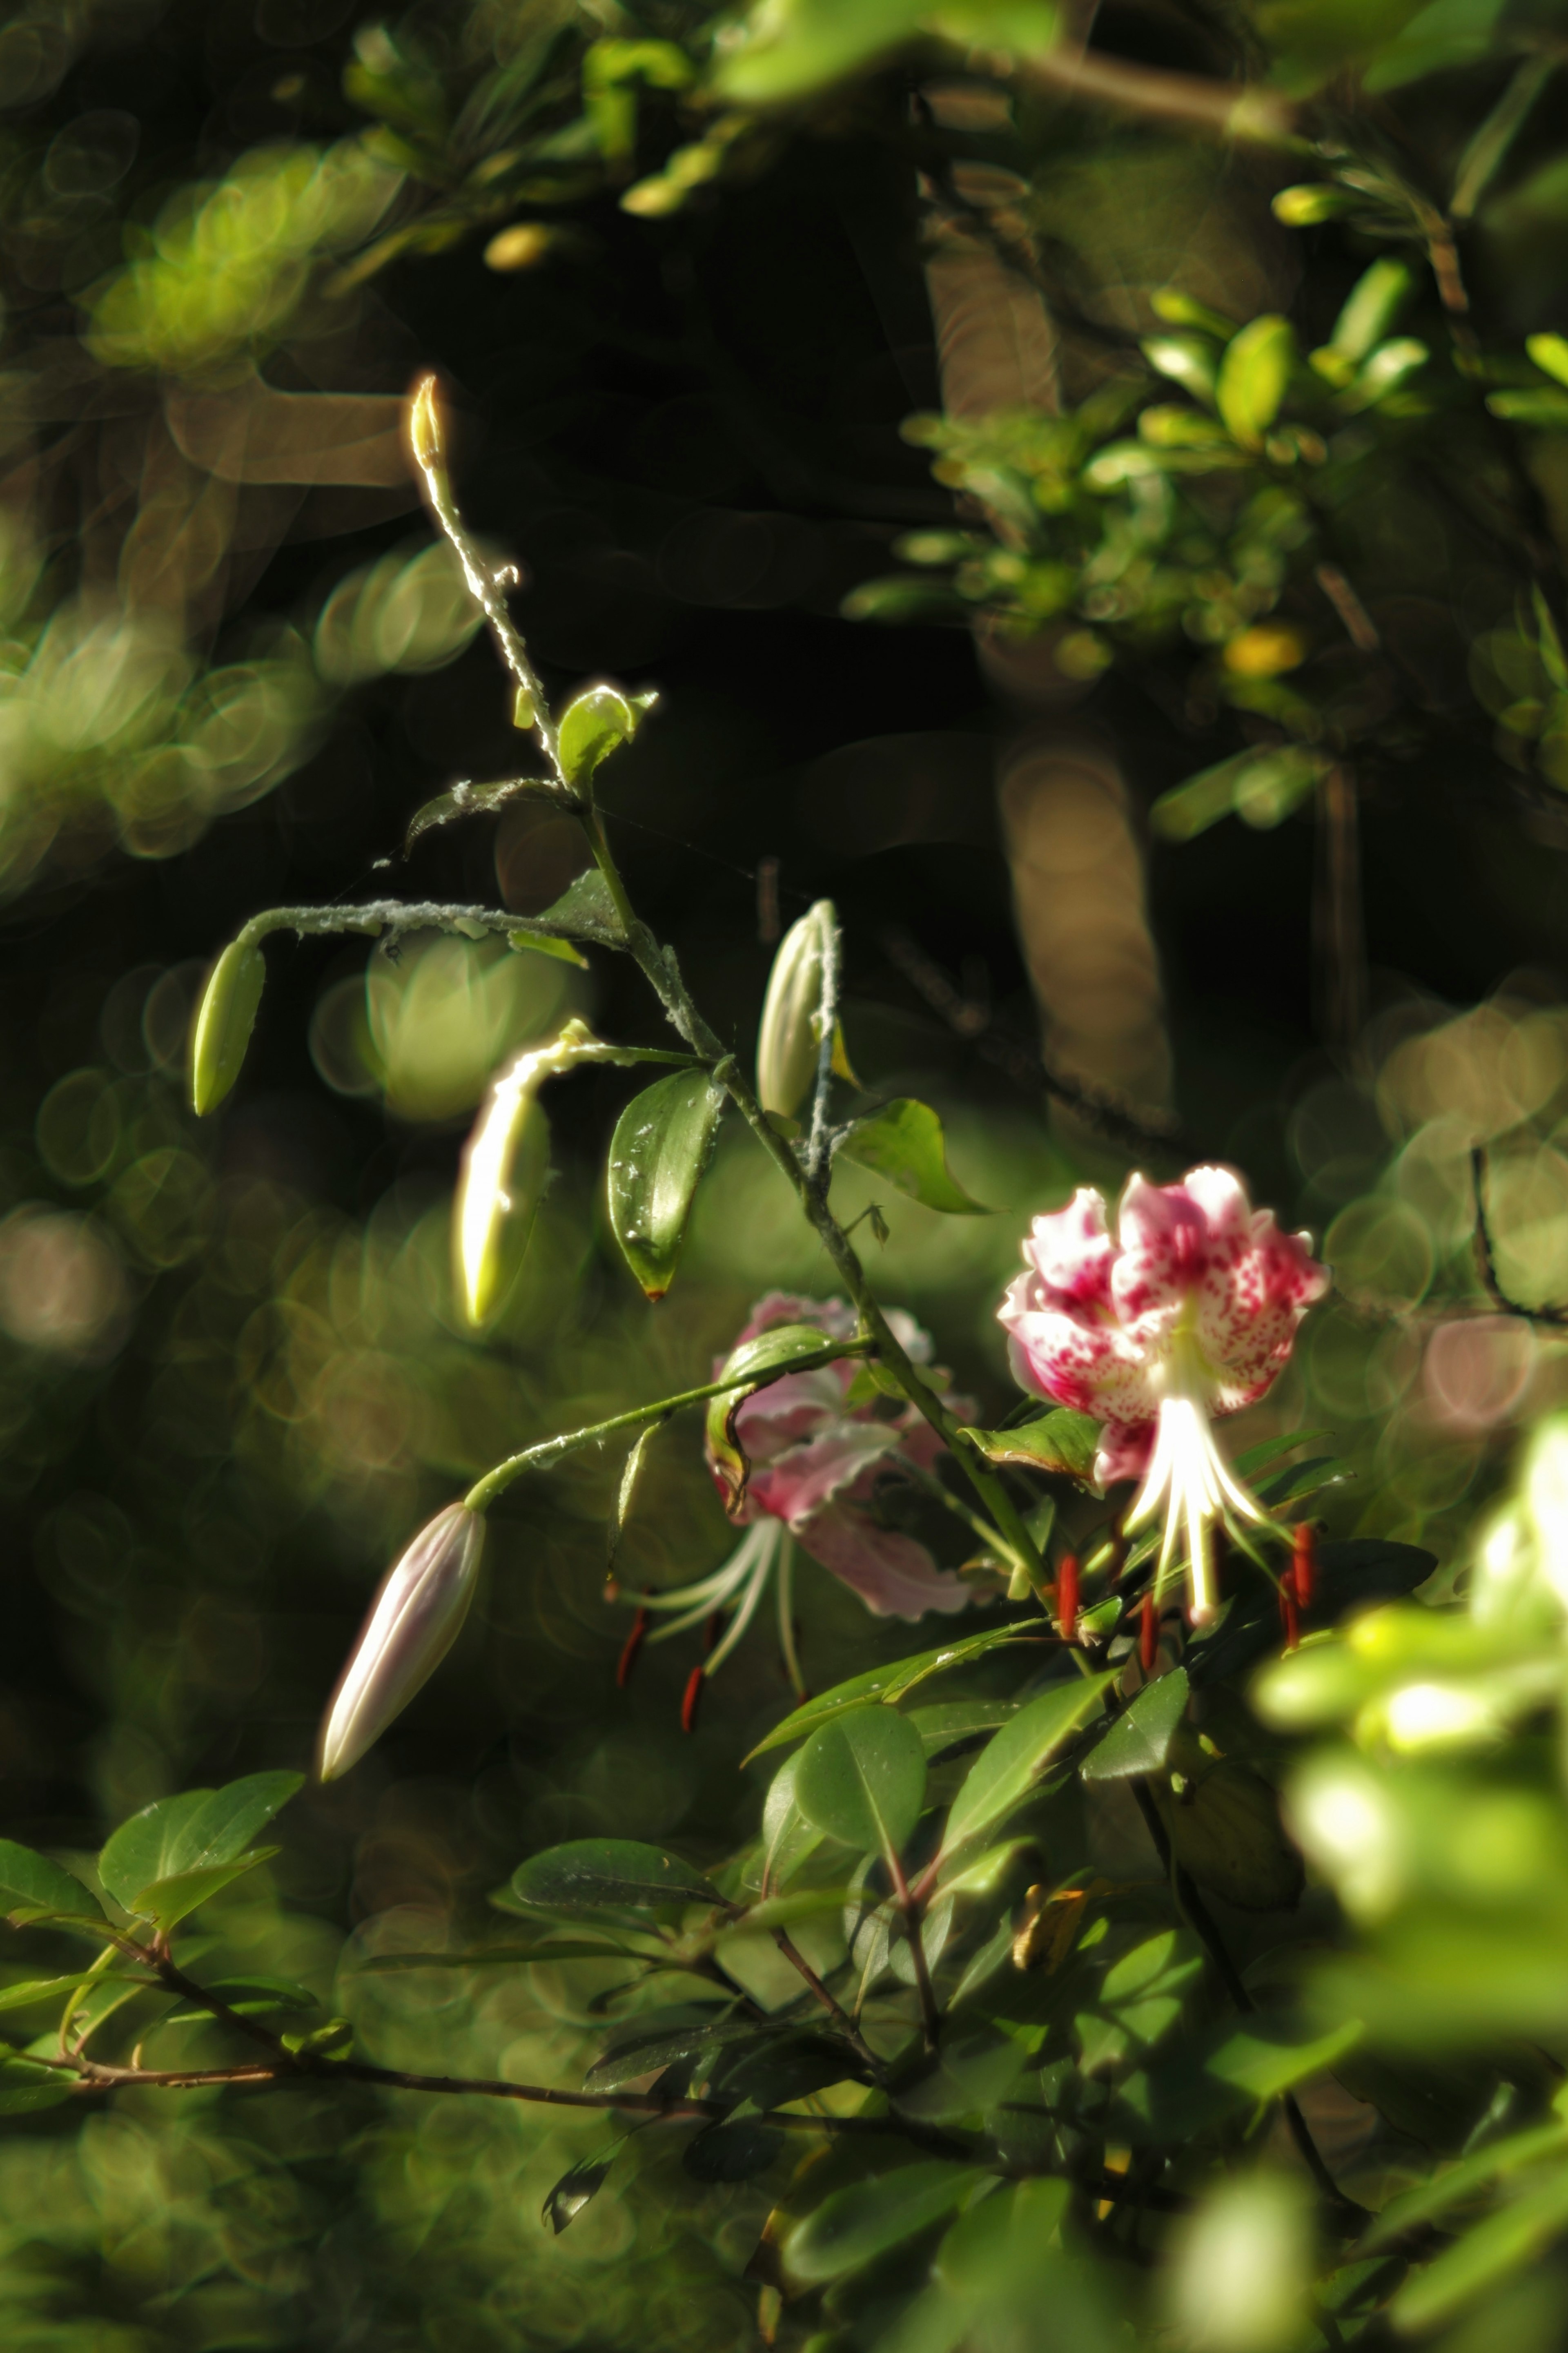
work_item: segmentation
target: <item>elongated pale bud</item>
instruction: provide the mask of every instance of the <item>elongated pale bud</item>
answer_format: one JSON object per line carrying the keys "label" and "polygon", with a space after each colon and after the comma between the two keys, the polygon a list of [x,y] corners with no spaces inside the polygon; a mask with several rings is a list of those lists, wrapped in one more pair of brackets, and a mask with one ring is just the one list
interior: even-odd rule
{"label": "elongated pale bud", "polygon": [[434,375],[427,374],[421,377],[413,390],[408,413],[409,445],[416,465],[425,472],[439,471],[443,464],[440,427],[440,415],[437,396],[437,379]]}
{"label": "elongated pale bud", "polygon": [[785,934],[777,950],[768,985],[758,1038],[757,1081],[759,1101],[765,1111],[791,1117],[807,1094],[816,1071],[822,1032],[823,995],[827,955],[837,928],[832,902],[817,902]]}
{"label": "elongated pale bud", "polygon": [[520,1053],[493,1082],[464,1151],[454,1222],[457,1286],[467,1320],[475,1330],[485,1329],[500,1313],[520,1272],[548,1173],[550,1130],[536,1096],[544,1080],[570,1069],[575,1061],[605,1051],[581,1021],[573,1020],[552,1044]]}
{"label": "elongated pale bud", "polygon": [[234,1085],[244,1061],[266,977],[266,965],[259,947],[241,936],[226,946],[211,973],[195,1018],[192,1056],[192,1095],[195,1111],[201,1116],[216,1109]]}
{"label": "elongated pale bud", "polygon": [[446,1508],[420,1531],[384,1577],[329,1707],[321,1736],[318,1768],[322,1782],[341,1777],[368,1751],[427,1680],[453,1643],[468,1614],[476,1587],[486,1525],[483,1517],[458,1503]]}

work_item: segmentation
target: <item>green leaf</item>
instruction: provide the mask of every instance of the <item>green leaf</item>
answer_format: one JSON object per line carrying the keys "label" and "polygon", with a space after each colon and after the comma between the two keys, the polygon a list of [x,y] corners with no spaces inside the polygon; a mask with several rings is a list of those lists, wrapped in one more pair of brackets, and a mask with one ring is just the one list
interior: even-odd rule
{"label": "green leaf", "polygon": [[629,697],[613,686],[599,683],[581,691],[563,712],[559,731],[559,752],[562,768],[570,783],[577,786],[587,785],[601,764],[623,743],[631,739],[657,697],[649,692]]}
{"label": "green leaf", "polygon": [[1521,2190],[1507,2203],[1486,2217],[1405,2283],[1389,2306],[1389,2316],[1401,2333],[1423,2331],[1444,2319],[1510,2274],[1538,2261],[1568,2224],[1568,2165],[1562,2165]]}
{"label": "green leaf", "polygon": [[941,1119],[930,1106],[912,1099],[899,1099],[854,1126],[839,1148],[850,1160],[870,1169],[926,1207],[950,1214],[969,1215],[994,1214],[972,1199],[953,1179],[947,1165],[944,1135]]}
{"label": "green leaf", "polygon": [[1384,338],[1409,295],[1414,284],[1413,273],[1403,262],[1387,256],[1374,260],[1354,286],[1341,311],[1330,339],[1330,347],[1355,364],[1363,361]]}
{"label": "green leaf", "polygon": [[157,1883],[238,1861],[255,1835],[303,1785],[304,1777],[297,1772],[275,1771],[250,1776],[216,1790],[195,1789],[154,1801],[121,1827],[105,1845],[99,1861],[100,1877],[110,1894],[128,1911],[135,1911],[140,1895]]}
{"label": "green leaf", "polygon": [[919,1819],[924,1799],[926,1778],[925,1750],[918,1731],[909,1720],[883,1705],[868,1705],[835,1717],[816,1729],[801,1755],[795,1778],[795,1800],[805,1818],[830,1836],[859,1851],[898,1856]]}
{"label": "green leaf", "polygon": [[770,1896],[752,1905],[721,1926],[719,1934],[724,1940],[749,1933],[771,1932],[775,1926],[787,1926],[795,1920],[843,1910],[862,1901],[859,1891],[852,1887],[812,1887]]}
{"label": "green leaf", "polygon": [[589,961],[569,939],[531,933],[519,929],[507,934],[508,946],[515,952],[530,951],[568,963],[581,969],[590,969]]}
{"label": "green leaf", "polygon": [[1500,390],[1487,396],[1486,406],[1491,414],[1506,421],[1533,428],[1550,430],[1568,429],[1568,393],[1547,389]]}
{"label": "green leaf", "polygon": [[1083,1486],[1093,1487],[1093,1463],[1099,1448],[1100,1425],[1093,1417],[1065,1408],[1058,1408],[1016,1427],[999,1430],[965,1430],[963,1434],[991,1462],[1068,1476]]}
{"label": "green leaf", "polygon": [[113,1978],[128,1983],[156,1988],[160,1981],[153,1977],[128,1978],[124,1971],[102,1971],[93,1970],[44,1979],[18,1982],[0,1989],[0,2011],[22,2009],[37,2000],[57,1999],[61,1995]]}
{"label": "green leaf", "polygon": [[774,1325],[735,1349],[725,1362],[721,1378],[748,1384],[727,1390],[709,1402],[704,1431],[710,1460],[725,1490],[727,1507],[733,1517],[743,1504],[751,1467],[736,1432],[736,1419],[742,1405],[760,1388],[788,1374],[799,1363],[820,1359],[831,1344],[819,1326],[802,1324]]}
{"label": "green leaf", "polygon": [[649,1957],[620,1943],[571,1938],[547,1938],[529,1946],[499,1946],[451,1952],[393,1952],[368,1957],[353,1964],[345,1974],[389,1974],[416,1970],[515,1965],[592,1958],[603,1959],[646,1958]]}
{"label": "green leaf", "polygon": [[1187,333],[1146,338],[1140,348],[1154,370],[1174,382],[1211,408],[1215,404],[1216,378],[1215,353],[1212,343],[1198,335]]}
{"label": "green leaf", "polygon": [[548,2221],[555,2236],[560,2235],[600,2190],[611,2169],[616,2157],[630,2135],[622,2135],[595,2158],[580,2160],[552,2187],[542,2206],[542,2221]]}
{"label": "green leaf", "polygon": [[410,820],[404,839],[405,857],[424,835],[468,817],[498,813],[513,802],[527,797],[561,799],[558,788],[548,778],[513,777],[479,785],[463,780],[421,806]]}
{"label": "green leaf", "polygon": [[805,2284],[840,2278],[936,2222],[990,2177],[977,2168],[940,2160],[926,2159],[830,2193],[792,2233],[784,2251],[787,2271]]}
{"label": "green leaf", "polygon": [[618,2090],[646,2075],[657,2073],[676,2063],[718,2052],[725,2044],[748,2042],[791,2031],[787,2026],[760,2022],[753,2018],[731,2015],[693,2021],[682,2027],[626,2034],[588,2071],[584,2088],[597,2092]]}
{"label": "green leaf", "polygon": [[1189,840],[1234,812],[1256,828],[1266,829],[1279,822],[1313,788],[1331,765],[1328,755],[1300,745],[1285,745],[1248,749],[1193,776],[1158,797],[1150,814],[1154,829],[1169,840]]}
{"label": "green leaf", "polygon": [[662,1299],[672,1282],[696,1188],[710,1159],[726,1100],[725,1092],[704,1070],[676,1071],[640,1092],[619,1116],[611,1145],[608,1164],[608,1198],[612,1229],[633,1272],[650,1303]]}
{"label": "green leaf", "polygon": [[624,946],[626,936],[621,919],[602,872],[596,867],[576,878],[558,900],[536,918],[518,923],[518,934],[583,939],[605,946]]}
{"label": "green leaf", "polygon": [[1525,349],[1530,358],[1537,367],[1563,385],[1568,387],[1568,339],[1555,332],[1542,332],[1526,337]]}
{"label": "green leaf", "polygon": [[942,1703],[913,1711],[908,1719],[921,1736],[928,1760],[940,1757],[944,1751],[983,1732],[996,1730],[1019,1711],[1017,1701],[999,1698],[963,1699]]}
{"label": "green leaf", "polygon": [[1037,1779],[1087,1720],[1098,1711],[1101,1693],[1116,1679],[1112,1672],[1055,1684],[1023,1707],[995,1736],[973,1764],[951,1810],[942,1845],[947,1857],[990,1831],[1027,1796]]}
{"label": "green leaf", "polygon": [[1390,2201],[1358,2243],[1358,2252],[1372,2253],[1414,2229],[1431,2221],[1498,2178],[1546,2157],[1568,2157],[1568,2126],[1554,2121],[1496,2141]]}
{"label": "green leaf", "polygon": [[1262,314],[1236,334],[1224,353],[1215,394],[1220,416],[1235,439],[1246,448],[1259,448],[1280,407],[1295,358],[1295,338],[1289,322],[1277,314]]}
{"label": "green leaf", "polygon": [[826,1720],[873,1700],[889,1706],[927,1679],[1011,1643],[1042,1641],[1033,1621],[1008,1623],[864,1672],[806,1702],[775,1726],[742,1761],[745,1764],[772,1749],[805,1736]]}
{"label": "green leaf", "polygon": [[6,2054],[0,2062],[0,2115],[26,2114],[61,2104],[73,2096],[75,2080],[69,2073],[29,2065],[20,2054]]}
{"label": "green leaf", "polygon": [[275,1846],[255,1850],[228,1862],[207,1865],[160,1878],[138,1892],[125,1908],[137,1916],[153,1920],[165,1933],[211,1897],[277,1854],[281,1850]]}
{"label": "green leaf", "polygon": [[0,1840],[0,1907],[15,1926],[49,1915],[102,1922],[102,1908],[79,1881],[45,1856],[9,1840]]}
{"label": "green leaf", "polygon": [[556,1846],[525,1861],[513,1873],[510,1888],[516,1898],[532,1908],[566,1913],[608,1908],[658,1908],[695,1902],[719,1906],[723,1901],[707,1879],[678,1857],[639,1841],[590,1838]]}
{"label": "green leaf", "polygon": [[1361,2041],[1365,2031],[1360,2020],[1345,2021],[1321,2036],[1304,2042],[1246,2028],[1232,2031],[1206,2059],[1207,2074],[1246,2094],[1260,2105],[1279,2096],[1308,2078],[1331,2068]]}
{"label": "green leaf", "polygon": [[1153,1772],[1163,1765],[1173,1735],[1185,1712],[1190,1692],[1185,1669],[1179,1667],[1147,1685],[1113,1725],[1105,1737],[1089,1755],[1079,1770],[1084,1780],[1098,1781],[1127,1778]]}

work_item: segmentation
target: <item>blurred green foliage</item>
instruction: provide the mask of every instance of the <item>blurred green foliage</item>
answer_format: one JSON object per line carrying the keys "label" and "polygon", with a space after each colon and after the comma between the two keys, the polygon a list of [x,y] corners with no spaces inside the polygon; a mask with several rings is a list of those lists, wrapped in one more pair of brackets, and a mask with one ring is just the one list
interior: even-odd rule
{"label": "blurred green foliage", "polygon": [[[1561,1741],[1568,1051],[1560,956],[1568,259],[1558,10],[1275,0],[1222,22],[1209,12],[1107,11],[1083,89],[1049,7],[442,2],[384,24],[337,0],[25,0],[0,21],[0,1451],[13,1621],[0,1691],[4,1828],[88,1874],[105,1833],[144,1805],[194,1786],[309,1763],[316,1723],[374,1577],[411,1528],[498,1458],[535,1438],[692,1385],[770,1287],[835,1288],[776,1170],[732,1124],[652,1321],[614,1247],[599,1184],[626,1075],[583,1071],[552,1092],[558,1177],[498,1330],[466,1331],[451,1270],[457,1149],[488,1079],[574,1011],[608,1035],[665,1040],[605,955],[587,972],[484,943],[419,936],[366,955],[276,942],[253,1061],[223,1122],[185,1108],[185,1052],[202,969],[260,905],[363,895],[435,790],[530,765],[443,543],[411,526],[400,396],[417,364],[450,376],[460,470],[481,531],[531,568],[517,607],[551,680],[658,674],[665,709],[605,779],[640,906],[729,1038],[749,1043],[768,952],[756,937],[754,869],[783,854],[786,914],[830,889],[847,913],[854,1066],[873,1095],[939,1104],[958,1184],[996,1213],[946,1218],[840,1162],[832,1195],[886,1297],[934,1331],[988,1428],[1014,1403],[994,1309],[1020,1232],[1080,1179],[1120,1173],[1116,1143],[1059,1132],[965,1039],[1027,1036],[1027,984],[1008,933],[1007,880],[965,743],[985,750],[968,642],[951,624],[1047,641],[1062,694],[1118,736],[1156,791],[1157,869],[1186,1119],[1323,1237],[1337,1292],[1237,1443],[1331,1429],[1302,1478],[1342,1574],[1300,1652],[1240,1609],[1242,1640],[1145,1781],[1261,2016],[1235,2016],[1119,1776],[1060,1777],[930,1922],[944,2046],[918,2052],[913,1972],[882,1864],[801,1812],[774,1753],[735,1771],[790,1699],[765,1643],[743,1645],[679,1732],[696,1645],[648,1651],[623,1693],[623,1618],[600,1599],[619,1461],[599,1451],[517,1490],[496,1519],[480,1601],[443,1673],[345,1785],[288,1807],[276,1853],[203,1907],[178,1947],[193,1974],[386,2066],[576,2086],[609,2042],[712,2023],[626,1957],[414,1964],[537,1934],[510,1886],[523,1859],[572,1840],[668,1844],[736,1901],[769,1869],[808,1900],[795,1933],[902,2071],[908,2116],[985,2132],[998,2169],[889,2137],[828,2148],[745,2117],[701,2132],[309,2077],[275,2090],[55,2095],[36,2064],[0,2069],[0,2327],[8,2345],[717,2348],[1173,2342],[1262,2353],[1329,2342],[1550,2349],[1561,2337],[1567,2037],[1560,1949],[1568,1869]],[[989,256],[1042,296],[1058,324],[1049,405],[938,415],[920,237]],[[1311,1044],[1304,821],[1331,771],[1353,763],[1367,845],[1374,1009],[1346,1051]],[[898,1702],[924,1754],[916,1844],[939,1834],[1005,1728],[1063,1687],[1010,1644]],[[411,892],[539,910],[585,862],[568,820],[516,803],[419,846]],[[732,1543],[686,1423],[654,1442],[617,1572],[628,1588],[689,1581]],[[876,1624],[808,1563],[796,1587],[805,1668],[823,1694],[926,1642]],[[199,2013],[85,1997],[105,2047],[170,2067],[230,2060],[237,2045]],[[743,2100],[866,2112],[864,2083],[822,2072],[819,2037],[773,2087],[722,2051],[708,2078]],[[1295,2084],[1341,2192],[1380,2215],[1351,2222],[1310,2194],[1279,2101]],[[1310,1867],[1301,1907],[1233,1905],[1236,1864],[1293,1865],[1270,1793]],[[951,1037],[900,976],[890,929],[961,976]],[[50,1928],[6,1945],[12,1983],[69,1974],[82,1955]],[[798,1984],[760,1936],[736,1971],[765,2007]],[[968,1541],[934,1506],[900,1502],[944,1562]],[[7,2037],[48,2054],[58,2006],[18,2007]],[[1099,1508],[1058,1482],[1058,1555]],[[1475,1257],[1479,1183],[1492,1238],[1493,1297]],[[836,617],[935,621],[907,635],[852,631]]]}

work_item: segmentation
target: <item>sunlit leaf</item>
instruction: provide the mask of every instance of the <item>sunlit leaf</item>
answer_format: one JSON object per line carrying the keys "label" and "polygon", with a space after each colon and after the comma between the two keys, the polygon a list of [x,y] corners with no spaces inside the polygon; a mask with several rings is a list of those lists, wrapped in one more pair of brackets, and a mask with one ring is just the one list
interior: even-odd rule
{"label": "sunlit leaf", "polygon": [[1226,349],[1217,377],[1215,398],[1223,421],[1238,443],[1248,448],[1260,448],[1264,436],[1278,416],[1295,359],[1295,336],[1288,320],[1274,314],[1263,314],[1240,330]]}
{"label": "sunlit leaf", "polygon": [[1058,1408],[1014,1427],[998,1430],[965,1430],[964,1436],[993,1463],[1068,1476],[1081,1485],[1093,1486],[1093,1463],[1098,1451],[1101,1425],[1092,1417],[1066,1408]]}
{"label": "sunlit leaf", "polygon": [[581,2160],[556,2182],[546,2196],[542,2210],[542,2218],[558,2237],[595,2196],[608,2176],[616,2155],[628,2137],[623,2135],[595,2158]]}
{"label": "sunlit leaf", "polygon": [[9,1840],[0,1840],[0,1906],[16,1926],[48,1915],[101,1923],[101,1907],[79,1881],[45,1856]]}
{"label": "sunlit leaf", "polygon": [[651,691],[629,696],[611,685],[600,684],[585,688],[574,698],[562,714],[559,729],[559,747],[562,767],[569,783],[578,786],[588,785],[597,768],[623,742],[629,741],[657,698]]}
{"label": "sunlit leaf", "polygon": [[693,1198],[712,1151],[727,1096],[706,1071],[676,1071],[645,1090],[629,1103],[617,1122],[608,1156],[608,1199],[612,1228],[635,1276],[650,1302],[662,1299],[673,1278]]}
{"label": "sunlit leaf", "polygon": [[303,1785],[302,1774],[276,1770],[250,1776],[216,1790],[195,1789],[154,1801],[121,1826],[103,1848],[99,1866],[103,1885],[124,1908],[133,1912],[143,1891],[161,1882],[237,1862],[254,1836]]}
{"label": "sunlit leaf", "polygon": [[930,1106],[912,1099],[900,1099],[854,1125],[838,1149],[849,1159],[870,1169],[926,1207],[952,1215],[988,1215],[993,1213],[971,1198],[954,1180],[947,1165],[944,1134],[940,1117]]}
{"label": "sunlit leaf", "polygon": [[1147,1685],[1084,1760],[1080,1769],[1084,1780],[1100,1781],[1148,1774],[1157,1769],[1164,1761],[1174,1731],[1185,1713],[1189,1694],[1185,1669],[1179,1667]]}
{"label": "sunlit leaf", "polygon": [[154,1921],[161,1930],[168,1931],[205,1902],[279,1853],[279,1847],[258,1849],[230,1862],[171,1874],[140,1890],[125,1908],[135,1915]]}

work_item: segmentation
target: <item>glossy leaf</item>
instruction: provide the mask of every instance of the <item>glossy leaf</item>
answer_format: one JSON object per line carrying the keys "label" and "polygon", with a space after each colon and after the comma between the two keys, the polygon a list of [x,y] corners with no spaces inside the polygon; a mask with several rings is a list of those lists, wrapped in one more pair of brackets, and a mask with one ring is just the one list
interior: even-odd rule
{"label": "glossy leaf", "polygon": [[127,1910],[134,1910],[143,1891],[172,1877],[237,1862],[255,1835],[303,1785],[304,1777],[297,1772],[277,1771],[252,1775],[216,1790],[195,1789],[154,1801],[121,1827],[108,1841],[99,1860],[100,1877],[110,1894]]}
{"label": "glossy leaf", "polygon": [[1237,442],[1247,448],[1258,448],[1279,413],[1295,359],[1295,338],[1288,320],[1267,312],[1241,329],[1226,348],[1220,367],[1215,396],[1223,422]]}
{"label": "glossy leaf", "polygon": [[730,2042],[746,2042],[789,2030],[761,2023],[752,2018],[729,2016],[695,2021],[682,2027],[632,2033],[622,2038],[588,2071],[584,2086],[590,2091],[615,2091],[685,2060],[699,2059]]}
{"label": "glossy leaf", "polygon": [[951,1809],[943,1840],[943,1854],[949,1856],[994,1830],[1028,1795],[1036,1781],[1084,1724],[1099,1711],[1100,1694],[1116,1677],[1108,1672],[1054,1684],[1019,1710],[978,1757]]}
{"label": "glossy leaf", "polygon": [[195,1911],[199,1905],[276,1855],[280,1850],[275,1846],[256,1850],[233,1861],[172,1874],[152,1883],[141,1891],[125,1907],[136,1916],[154,1921],[160,1929],[166,1932]]}
{"label": "glossy leaf", "polygon": [[725,1092],[704,1070],[676,1071],[640,1092],[621,1114],[611,1143],[608,1163],[608,1198],[612,1229],[637,1279],[649,1301],[661,1300],[672,1282],[695,1192],[710,1156],[726,1100]]}
{"label": "glossy leaf", "polygon": [[1174,1732],[1184,1715],[1190,1693],[1185,1669],[1179,1667],[1147,1685],[1116,1721],[1103,1740],[1089,1753],[1079,1770],[1085,1781],[1101,1781],[1148,1774],[1163,1765]]}
{"label": "glossy leaf", "polygon": [[801,1755],[795,1779],[795,1801],[804,1816],[828,1835],[864,1852],[899,1853],[918,1821],[924,1798],[926,1777],[925,1750],[919,1733],[906,1718],[883,1706],[868,1705],[836,1717],[817,1728]]}
{"label": "glossy leaf", "polygon": [[519,932],[587,940],[606,946],[625,945],[625,934],[621,919],[602,873],[595,868],[575,878],[560,898],[536,918],[519,922]]}
{"label": "glossy leaf", "polygon": [[966,1430],[964,1434],[992,1463],[1068,1476],[1081,1485],[1093,1487],[1093,1466],[1100,1442],[1100,1424],[1091,1416],[1065,1408],[1058,1408],[1015,1427],[998,1430]]}
{"label": "glossy leaf", "polygon": [[599,683],[581,691],[563,710],[559,726],[559,751],[562,768],[569,783],[577,787],[588,785],[598,767],[623,743],[631,739],[657,697],[650,691],[629,697],[613,686]]}
{"label": "glossy leaf", "polygon": [[1001,1697],[944,1702],[912,1711],[908,1719],[921,1737],[928,1759],[937,1758],[949,1749],[984,1732],[994,1731],[1018,1712],[1018,1702]]}
{"label": "glossy leaf", "polygon": [[556,2182],[546,2196],[542,2208],[542,2221],[547,2221],[558,2237],[595,2196],[608,2176],[616,2157],[628,2136],[623,2135],[594,2158],[581,2160]]}
{"label": "glossy leaf", "polygon": [[854,1126],[839,1148],[847,1158],[875,1172],[926,1207],[952,1215],[992,1215],[961,1188],[948,1168],[942,1123],[934,1109],[913,1099],[899,1099]]}
{"label": "glossy leaf", "polygon": [[751,1466],[736,1434],[736,1418],[742,1405],[754,1391],[815,1358],[820,1365],[831,1345],[819,1326],[802,1324],[774,1325],[735,1349],[725,1362],[721,1378],[743,1384],[713,1398],[707,1409],[705,1436],[710,1457],[726,1492],[727,1508],[734,1517],[744,1503]]}
{"label": "glossy leaf", "polygon": [[975,2168],[942,2160],[924,2160],[855,2183],[826,2197],[793,2232],[784,2253],[788,2272],[804,2284],[827,2282],[853,2272],[939,2221],[988,2178]]}
{"label": "glossy leaf", "polygon": [[46,1915],[58,1915],[98,1923],[103,1918],[100,1905],[79,1880],[49,1859],[15,1841],[0,1839],[0,1907],[15,1926]]}
{"label": "glossy leaf", "polygon": [[638,1841],[592,1838],[560,1845],[527,1860],[513,1873],[510,1887],[515,1898],[533,1908],[565,1913],[600,1909],[652,1909],[694,1902],[718,1905],[723,1901],[707,1880],[681,1859]]}
{"label": "glossy leaf", "polygon": [[800,1739],[834,1716],[874,1700],[889,1706],[931,1677],[963,1664],[1007,1644],[1042,1641],[1032,1621],[998,1626],[890,1664],[868,1671],[805,1703],[784,1720],[750,1751],[744,1762],[795,1739]]}
{"label": "glossy leaf", "polygon": [[498,813],[515,801],[527,797],[560,798],[557,788],[548,778],[513,777],[482,785],[461,781],[421,806],[410,820],[405,835],[404,850],[405,857],[424,835],[466,818]]}

